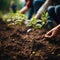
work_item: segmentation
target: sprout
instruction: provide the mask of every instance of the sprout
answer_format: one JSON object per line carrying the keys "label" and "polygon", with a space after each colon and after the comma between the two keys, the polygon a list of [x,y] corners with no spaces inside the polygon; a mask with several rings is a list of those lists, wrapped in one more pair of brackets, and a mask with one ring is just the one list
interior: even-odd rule
{"label": "sprout", "polygon": [[22,14],[17,12],[16,14],[12,13],[10,13],[3,15],[3,21],[7,22],[8,24],[8,26],[15,25],[15,24],[19,25],[23,25],[22,24],[26,19],[27,21],[26,16],[27,15]]}
{"label": "sprout", "polygon": [[36,24],[34,28],[37,29],[42,28],[42,24]]}

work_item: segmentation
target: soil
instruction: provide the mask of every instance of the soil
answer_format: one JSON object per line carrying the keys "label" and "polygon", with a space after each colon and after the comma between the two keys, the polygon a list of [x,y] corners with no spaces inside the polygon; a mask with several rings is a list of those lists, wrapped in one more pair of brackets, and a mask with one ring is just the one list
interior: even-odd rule
{"label": "soil", "polygon": [[39,29],[35,29],[31,28],[33,29],[29,32],[26,31],[29,29],[29,28],[24,25],[22,26],[15,25],[10,27],[7,27],[7,24],[3,22],[0,20],[0,60],[60,60],[60,35],[59,33],[56,37],[50,38],[45,38],[44,36],[46,32],[50,30],[51,29],[45,28]]}

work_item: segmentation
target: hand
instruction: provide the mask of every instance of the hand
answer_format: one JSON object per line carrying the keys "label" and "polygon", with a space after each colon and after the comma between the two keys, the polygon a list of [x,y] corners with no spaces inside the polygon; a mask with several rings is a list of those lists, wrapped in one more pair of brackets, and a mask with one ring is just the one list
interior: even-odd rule
{"label": "hand", "polygon": [[18,12],[21,13],[23,14],[22,9]]}
{"label": "hand", "polygon": [[58,33],[59,29],[60,28],[56,27],[54,28],[45,34],[45,37],[50,38],[56,36]]}
{"label": "hand", "polygon": [[39,19],[41,16],[41,14],[37,13],[34,17],[35,19]]}

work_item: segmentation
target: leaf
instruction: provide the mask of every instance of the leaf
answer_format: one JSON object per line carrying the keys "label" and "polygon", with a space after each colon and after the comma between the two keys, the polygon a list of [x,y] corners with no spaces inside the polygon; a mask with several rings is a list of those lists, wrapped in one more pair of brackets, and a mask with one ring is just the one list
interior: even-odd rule
{"label": "leaf", "polygon": [[37,23],[37,21],[34,17],[33,19],[32,17],[31,22],[33,25]]}
{"label": "leaf", "polygon": [[36,24],[34,28],[37,29],[42,28],[42,24]]}

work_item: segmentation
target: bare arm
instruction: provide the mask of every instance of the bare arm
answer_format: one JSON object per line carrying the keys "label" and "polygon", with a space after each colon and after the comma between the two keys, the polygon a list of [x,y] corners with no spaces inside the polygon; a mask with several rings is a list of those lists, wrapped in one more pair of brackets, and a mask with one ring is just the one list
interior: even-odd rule
{"label": "bare arm", "polygon": [[28,12],[29,6],[31,2],[32,1],[28,0],[26,3],[26,6],[21,9],[20,12],[21,13],[25,13],[27,10]]}
{"label": "bare arm", "polygon": [[20,13],[25,13],[28,9],[28,7],[27,6],[23,7],[20,11]]}
{"label": "bare arm", "polygon": [[46,0],[45,2],[38,11],[35,17],[37,20],[41,15],[45,10],[46,10],[49,5],[51,5],[52,0],[51,2],[51,0]]}

